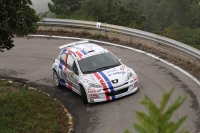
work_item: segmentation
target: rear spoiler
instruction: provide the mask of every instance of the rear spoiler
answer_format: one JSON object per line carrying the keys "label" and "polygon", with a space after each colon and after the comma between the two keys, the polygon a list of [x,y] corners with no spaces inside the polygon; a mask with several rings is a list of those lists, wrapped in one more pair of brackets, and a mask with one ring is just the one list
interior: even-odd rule
{"label": "rear spoiler", "polygon": [[57,48],[61,49],[75,45],[83,43],[88,43],[90,41],[86,40],[82,40],[84,41],[79,41],[66,44],[60,46]]}

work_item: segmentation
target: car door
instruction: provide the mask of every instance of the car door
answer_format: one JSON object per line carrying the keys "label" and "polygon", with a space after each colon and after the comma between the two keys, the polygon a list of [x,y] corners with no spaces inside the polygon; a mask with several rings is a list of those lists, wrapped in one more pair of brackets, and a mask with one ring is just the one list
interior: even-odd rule
{"label": "car door", "polygon": [[79,74],[76,62],[75,61],[73,56],[72,55],[68,55],[67,60],[67,69],[68,79],[69,87],[73,87],[71,88],[76,90],[72,90],[78,93],[80,92],[79,89],[78,81],[79,77],[78,74],[79,76]]}
{"label": "car door", "polygon": [[60,71],[59,74],[61,79],[60,80],[61,84],[65,85],[65,87],[68,79],[67,78],[67,70],[66,65],[67,55],[64,51],[63,54],[62,52],[60,58],[59,71]]}

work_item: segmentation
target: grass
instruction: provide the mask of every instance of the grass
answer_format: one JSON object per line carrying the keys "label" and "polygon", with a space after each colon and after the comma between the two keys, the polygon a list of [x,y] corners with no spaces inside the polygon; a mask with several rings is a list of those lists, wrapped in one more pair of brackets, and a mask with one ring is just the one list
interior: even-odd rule
{"label": "grass", "polygon": [[92,35],[91,38],[96,39],[109,39],[106,33],[106,35],[103,35],[99,33],[96,33]]}
{"label": "grass", "polygon": [[111,39],[114,41],[117,42],[121,41],[120,40],[120,39],[115,37]]}
{"label": "grass", "polygon": [[17,83],[10,83],[6,80],[4,80],[0,79],[0,132],[3,133],[12,133],[21,132],[32,133],[36,132],[47,133],[56,133],[60,132],[64,133],[69,131],[68,123],[69,119],[66,115],[63,110],[63,108],[60,103],[56,100],[41,92],[37,90],[32,90],[28,89],[29,85],[24,85]]}
{"label": "grass", "polygon": [[188,59],[186,62],[187,65],[191,65],[191,63]]}
{"label": "grass", "polygon": [[78,32],[76,33],[82,36],[87,36],[92,34],[90,33],[85,30],[84,30],[80,32]]}

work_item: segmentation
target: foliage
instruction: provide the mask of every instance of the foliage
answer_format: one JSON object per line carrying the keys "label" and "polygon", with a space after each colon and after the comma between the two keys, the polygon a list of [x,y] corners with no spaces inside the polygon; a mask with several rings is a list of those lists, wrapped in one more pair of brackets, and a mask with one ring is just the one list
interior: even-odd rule
{"label": "foliage", "polygon": [[185,43],[198,49],[200,49],[199,37],[200,19],[200,9],[198,5],[199,0],[52,0],[53,5],[49,3],[49,7],[52,12],[56,14],[56,17],[61,18],[73,19],[82,20],[96,21],[106,23],[128,27],[133,28],[144,30],[150,32],[168,37],[175,40]]}
{"label": "foliage", "polygon": [[197,35],[199,35],[197,31],[196,31],[200,26],[200,9],[198,6],[198,0],[167,0],[169,1],[163,0],[135,0],[135,2],[139,5],[140,9],[144,12],[147,21],[145,23],[145,30],[151,32],[165,36],[190,45],[198,49],[200,49],[200,43],[198,42]]}
{"label": "foliage", "polygon": [[[179,131],[179,129],[180,127],[187,118],[187,116],[184,116],[180,118],[177,122],[174,122],[170,121],[171,118],[174,112],[183,104],[186,99],[186,97],[179,96],[174,103],[167,108],[166,107],[174,90],[175,89],[171,89],[171,91],[163,94],[160,103],[160,107],[157,107],[155,103],[146,95],[144,93],[144,98],[141,102],[146,108],[148,110],[148,114],[141,112],[136,111],[136,116],[140,124],[138,124],[134,123],[134,128],[140,133],[174,133],[178,131],[180,132],[178,133],[188,133],[190,132],[186,131],[183,129]],[[130,132],[127,129],[126,133]]]}
{"label": "foliage", "polygon": [[23,84],[13,82],[13,83],[9,82],[5,80],[4,81],[0,79],[0,132],[3,133],[35,133],[33,132],[42,133],[47,133],[64,132],[68,132],[69,129],[68,124],[68,120],[69,122],[68,116],[66,116],[59,102],[44,94],[36,90],[29,90],[27,85],[24,86]]}
{"label": "foliage", "polygon": [[145,18],[145,17],[141,11],[139,9],[137,4],[132,0],[131,1],[127,3],[119,2],[112,5],[111,9],[113,9],[114,10],[110,10],[109,14],[107,15],[107,19],[108,23],[124,26],[133,28],[142,29],[144,28]]}
{"label": "foliage", "polygon": [[30,9],[30,5],[32,5],[31,0],[22,0],[18,1],[14,0],[0,0],[0,8],[1,6],[0,13],[0,21],[1,19],[0,26],[0,51],[3,52],[5,48],[6,49],[8,50],[15,46],[14,45],[12,38],[15,36],[25,36],[29,34],[29,33],[33,33],[36,32],[37,28],[37,27],[35,24],[39,19],[35,12],[31,7]]}
{"label": "foliage", "polygon": [[71,9],[71,5],[66,0],[52,0],[53,4],[48,3],[49,7],[50,11],[51,11],[56,14],[56,17],[61,18],[75,19],[84,20],[89,20],[102,22],[119,25],[129,27],[141,29],[144,27],[145,19],[145,17],[134,2],[133,0],[127,3],[123,2],[119,0],[115,1],[116,0],[98,0],[74,1],[74,5],[76,1],[76,3],[78,7],[74,10],[69,10]]}
{"label": "foliage", "polygon": [[182,26],[176,23],[166,28],[165,29],[163,33],[162,34],[167,37],[171,38],[175,40],[181,41],[185,43],[198,49],[200,49],[200,28],[193,29],[188,27]]}
{"label": "foliage", "polygon": [[96,22],[97,21],[101,21],[101,20],[105,22],[105,18],[107,11],[107,4],[109,4],[110,0],[104,1],[106,0],[86,0],[86,2],[82,5],[80,10],[78,11],[77,16],[81,16],[81,15],[94,18]]}
{"label": "foliage", "polygon": [[48,11],[46,12],[42,12],[38,14],[37,14],[40,20],[41,20],[46,17],[48,16],[46,15],[50,12]]}
{"label": "foliage", "polygon": [[64,18],[68,17],[73,13],[80,9],[81,4],[85,1],[83,0],[52,0],[52,3],[48,3],[48,6],[51,12],[56,14],[56,17],[62,17],[60,18],[64,17]]}

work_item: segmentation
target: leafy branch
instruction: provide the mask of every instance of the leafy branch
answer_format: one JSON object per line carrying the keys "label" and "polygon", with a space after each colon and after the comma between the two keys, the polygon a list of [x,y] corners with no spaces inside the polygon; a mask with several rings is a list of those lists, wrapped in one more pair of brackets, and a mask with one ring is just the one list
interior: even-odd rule
{"label": "leafy branch", "polygon": [[[136,131],[140,133],[174,133],[178,131],[180,131],[177,133],[189,133],[189,132],[184,130],[184,129],[179,130],[180,127],[187,118],[187,115],[186,115],[182,117],[176,122],[170,121],[170,119],[175,111],[183,104],[186,99],[186,97],[179,96],[174,103],[167,108],[166,107],[174,90],[175,89],[171,89],[170,92],[166,93],[165,93],[162,95],[160,103],[160,107],[157,107],[149,97],[145,94],[144,93],[144,98],[141,102],[146,108],[148,110],[148,114],[147,114],[143,112],[136,111],[136,116],[140,124],[134,123],[133,125]],[[124,132],[126,133],[130,133],[128,130]]]}

